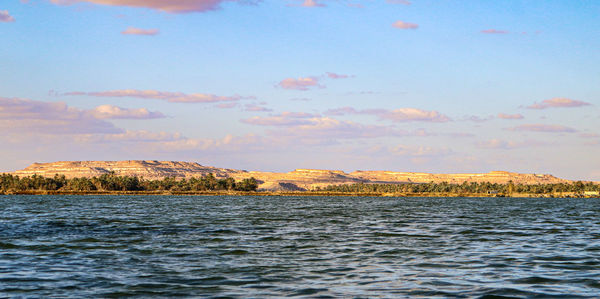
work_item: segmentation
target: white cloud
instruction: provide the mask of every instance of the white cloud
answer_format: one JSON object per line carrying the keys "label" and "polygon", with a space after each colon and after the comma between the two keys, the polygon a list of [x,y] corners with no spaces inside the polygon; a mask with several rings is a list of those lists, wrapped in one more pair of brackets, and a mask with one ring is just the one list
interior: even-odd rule
{"label": "white cloud", "polygon": [[101,105],[89,111],[90,114],[99,119],[146,119],[163,118],[165,117],[162,113],[158,112],[153,112],[149,111],[145,108],[133,109],[122,108],[117,106],[109,105]]}

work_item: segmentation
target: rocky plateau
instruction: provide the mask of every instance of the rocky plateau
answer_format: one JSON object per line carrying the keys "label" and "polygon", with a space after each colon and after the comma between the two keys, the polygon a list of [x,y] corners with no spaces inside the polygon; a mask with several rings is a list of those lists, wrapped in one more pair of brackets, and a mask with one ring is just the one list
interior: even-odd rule
{"label": "rocky plateau", "polygon": [[324,187],[330,185],[365,183],[384,183],[388,184],[442,182],[454,183],[475,182],[507,183],[510,181],[523,184],[565,183],[572,182],[547,174],[525,174],[502,171],[493,171],[486,173],[439,174],[410,172],[378,171],[356,171],[349,173],[337,170],[299,169],[285,173],[250,171],[211,167],[192,162],[141,160],[130,160],[128,161],[66,161],[47,163],[35,163],[22,170],[15,171],[10,174],[21,176],[41,175],[47,177],[52,177],[56,175],[64,175],[68,178],[81,177],[92,177],[111,173],[122,176],[135,176],[147,179],[161,179],[166,177],[185,178],[197,177],[211,173],[218,178],[232,177],[237,180],[253,177],[258,180],[260,190],[276,191],[291,190],[311,190],[317,187]]}

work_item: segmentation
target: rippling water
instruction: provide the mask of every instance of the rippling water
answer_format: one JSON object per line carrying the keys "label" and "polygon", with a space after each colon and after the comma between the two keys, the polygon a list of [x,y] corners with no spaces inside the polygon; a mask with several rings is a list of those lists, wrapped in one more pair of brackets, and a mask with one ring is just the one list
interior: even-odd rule
{"label": "rippling water", "polygon": [[262,297],[300,296],[305,297],[478,297],[482,296],[545,297],[599,297],[600,290],[600,199],[522,199],[299,197],[61,196],[0,196],[0,297],[110,297],[133,296]]}

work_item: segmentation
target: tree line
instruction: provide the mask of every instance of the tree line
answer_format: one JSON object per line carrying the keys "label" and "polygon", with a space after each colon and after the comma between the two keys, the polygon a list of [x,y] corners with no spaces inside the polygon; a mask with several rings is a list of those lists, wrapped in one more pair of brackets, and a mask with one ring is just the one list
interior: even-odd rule
{"label": "tree line", "polygon": [[518,193],[541,194],[549,194],[565,192],[580,193],[587,191],[600,191],[600,185],[589,182],[583,182],[579,181],[571,183],[535,184],[515,184],[511,181],[505,184],[482,182],[465,182],[460,184],[444,182],[436,183],[432,182],[426,183],[384,184],[363,184],[333,185],[322,188],[317,188],[313,191],[339,192],[360,193],[461,193],[476,193],[485,194],[490,193],[507,194]]}
{"label": "tree line", "polygon": [[79,192],[100,191],[216,191],[220,190],[239,191],[256,191],[258,187],[258,182],[253,178],[242,179],[241,181],[237,181],[230,177],[221,179],[217,179],[212,173],[198,177],[178,179],[172,177],[168,177],[157,180],[150,180],[141,178],[134,176],[117,176],[112,173],[96,177],[88,178],[84,177],[67,179],[64,175],[56,175],[50,178],[37,175],[25,177],[14,176],[10,174],[4,174],[0,175],[0,188],[3,192],[10,191],[75,191]]}

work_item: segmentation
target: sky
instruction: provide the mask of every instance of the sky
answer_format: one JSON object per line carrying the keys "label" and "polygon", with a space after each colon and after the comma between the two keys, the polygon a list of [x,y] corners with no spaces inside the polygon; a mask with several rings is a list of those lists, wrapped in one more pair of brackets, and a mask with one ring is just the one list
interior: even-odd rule
{"label": "sky", "polygon": [[248,170],[286,172],[299,168],[406,171],[444,173],[479,173],[497,170],[555,175],[562,178],[600,181],[600,0],[496,1],[387,0],[3,0],[0,9],[0,171],[15,171],[32,163],[71,160],[172,160],[197,162],[203,165]]}

